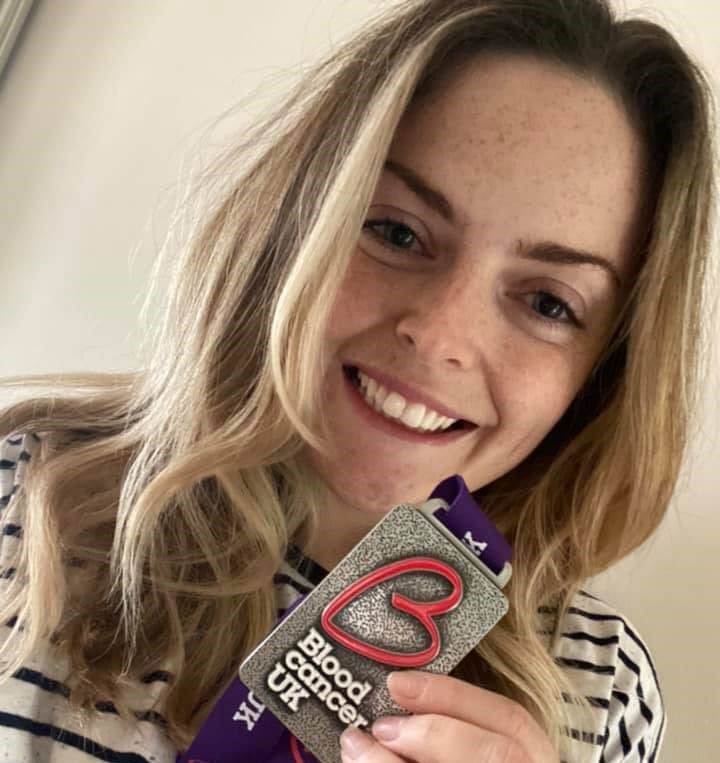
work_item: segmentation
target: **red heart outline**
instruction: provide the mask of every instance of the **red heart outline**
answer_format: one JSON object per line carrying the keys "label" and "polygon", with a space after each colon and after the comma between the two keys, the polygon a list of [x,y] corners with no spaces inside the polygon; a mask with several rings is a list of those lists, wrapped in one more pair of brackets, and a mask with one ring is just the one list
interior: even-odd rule
{"label": "red heart outline", "polygon": [[[307,759],[303,755],[300,749],[300,744],[298,739],[294,735],[290,735],[290,748],[294,763],[308,763]],[[303,744],[302,751],[309,752]],[[311,759],[314,761],[317,759],[313,758]]]}
{"label": "red heart outline", "polygon": [[[413,557],[392,562],[375,570],[356,581],[327,604],[321,615],[321,625],[330,637],[353,652],[387,665],[410,668],[424,666],[436,658],[440,650],[440,637],[433,617],[444,614],[454,609],[462,599],[463,593],[462,579],[455,569],[443,562],[429,557]],[[333,622],[333,618],[355,598],[375,585],[409,572],[432,572],[440,575],[451,583],[453,590],[446,598],[431,602],[417,602],[393,591],[390,604],[398,610],[415,617],[425,628],[431,639],[431,646],[419,652],[409,653],[385,650],[349,635]]]}

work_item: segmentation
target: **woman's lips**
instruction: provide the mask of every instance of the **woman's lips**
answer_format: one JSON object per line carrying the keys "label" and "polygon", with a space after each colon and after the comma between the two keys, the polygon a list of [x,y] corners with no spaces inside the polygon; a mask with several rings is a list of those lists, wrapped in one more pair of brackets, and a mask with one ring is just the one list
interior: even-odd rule
{"label": "woman's lips", "polygon": [[413,431],[400,422],[388,418],[374,410],[366,401],[358,385],[349,371],[343,368],[343,379],[349,395],[351,404],[359,416],[370,425],[384,433],[410,443],[439,446],[448,445],[465,436],[475,427],[471,425],[464,426],[460,428],[446,430],[442,432],[425,432]]}
{"label": "woman's lips", "polygon": [[421,403],[441,416],[465,422],[470,426],[475,426],[474,422],[468,421],[462,414],[447,407],[441,402],[437,400],[430,395],[376,369],[362,364],[354,365],[350,364],[343,367],[354,372],[358,370],[362,372],[367,376],[374,379],[391,391],[397,392],[412,403]]}

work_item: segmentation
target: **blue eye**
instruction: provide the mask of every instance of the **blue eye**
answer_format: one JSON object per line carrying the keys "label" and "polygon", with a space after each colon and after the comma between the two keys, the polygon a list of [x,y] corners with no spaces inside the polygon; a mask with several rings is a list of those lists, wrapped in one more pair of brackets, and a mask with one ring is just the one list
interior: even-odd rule
{"label": "blue eye", "polygon": [[540,291],[534,294],[531,304],[532,309],[545,321],[552,323],[569,323],[581,328],[582,326],[570,306],[563,300],[548,292]]}
{"label": "blue eye", "polygon": [[362,228],[371,232],[373,236],[380,240],[382,244],[396,250],[409,250],[415,242],[419,242],[418,236],[411,227],[403,223],[389,219],[384,219],[380,220],[367,220]]}

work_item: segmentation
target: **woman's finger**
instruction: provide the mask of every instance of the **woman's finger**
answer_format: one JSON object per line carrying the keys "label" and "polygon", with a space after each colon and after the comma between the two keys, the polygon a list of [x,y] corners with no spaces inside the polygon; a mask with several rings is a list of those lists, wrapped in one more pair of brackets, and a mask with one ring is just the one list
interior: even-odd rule
{"label": "woman's finger", "polygon": [[349,728],[340,737],[342,763],[403,763],[405,759],[391,751],[382,745],[371,735],[354,728]]}
{"label": "woman's finger", "polygon": [[543,729],[521,705],[503,696],[449,676],[419,671],[402,671],[389,674],[388,687],[394,700],[414,714],[429,714],[449,716],[518,742],[528,754],[531,760],[554,762],[556,755]]}
{"label": "woman's finger", "polygon": [[399,755],[418,763],[452,763],[459,761],[466,763],[531,763],[541,759],[531,757],[518,741],[486,730],[478,726],[444,716],[428,714],[422,715],[387,717],[378,720],[372,727],[372,733],[383,745]]}

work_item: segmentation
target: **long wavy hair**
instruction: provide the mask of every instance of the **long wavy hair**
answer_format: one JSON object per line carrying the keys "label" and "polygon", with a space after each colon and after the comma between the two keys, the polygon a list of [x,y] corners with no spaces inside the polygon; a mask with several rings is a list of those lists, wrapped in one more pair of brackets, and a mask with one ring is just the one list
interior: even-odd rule
{"label": "long wavy hair", "polygon": [[146,367],[130,373],[47,374],[4,379],[2,387],[36,390],[0,411],[0,435],[36,432],[42,440],[16,499],[26,501],[27,519],[9,595],[0,604],[0,620],[18,619],[0,654],[6,678],[47,638],[71,655],[71,698],[80,707],[110,698],[129,717],[121,688],[142,675],[169,664],[175,677],[160,699],[170,738],[184,748],[245,655],[265,636],[275,619],[273,579],[288,546],[314,528],[313,502],[320,484],[301,456],[308,446],[324,447],[318,404],[323,335],[329,307],[354,249],[395,130],[408,105],[451,68],[483,54],[529,55],[567,68],[615,94],[648,150],[647,219],[632,293],[612,338],[585,386],[557,427],[525,462],[478,494],[514,548],[514,576],[509,586],[510,612],[455,672],[522,703],[561,749],[572,703],[583,706],[553,659],[552,644],[538,634],[538,608],[556,607],[559,619],[580,585],[641,545],[655,531],[667,509],[686,446],[702,348],[700,322],[714,195],[711,96],[706,76],[667,30],[645,19],[619,19],[605,0],[420,0],[391,6],[311,70],[280,106],[245,133],[206,170],[181,208],[182,234],[169,236],[158,259],[148,300],[164,295],[147,328],[152,348]]}

